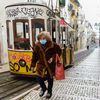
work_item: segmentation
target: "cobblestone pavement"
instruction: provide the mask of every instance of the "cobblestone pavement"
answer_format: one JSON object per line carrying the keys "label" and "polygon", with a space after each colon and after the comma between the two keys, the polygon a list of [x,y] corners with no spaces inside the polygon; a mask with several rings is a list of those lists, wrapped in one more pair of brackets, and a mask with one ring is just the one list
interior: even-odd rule
{"label": "cobblestone pavement", "polygon": [[[100,49],[94,49],[96,50],[83,61],[77,66],[75,66],[67,70],[66,69],[65,75],[66,73],[66,79],[61,81],[56,81],[54,82],[53,95],[51,99],[49,100],[100,100]],[[41,98],[38,96],[39,90],[34,90],[32,91],[22,99],[25,100],[46,100],[45,97],[45,96]]]}

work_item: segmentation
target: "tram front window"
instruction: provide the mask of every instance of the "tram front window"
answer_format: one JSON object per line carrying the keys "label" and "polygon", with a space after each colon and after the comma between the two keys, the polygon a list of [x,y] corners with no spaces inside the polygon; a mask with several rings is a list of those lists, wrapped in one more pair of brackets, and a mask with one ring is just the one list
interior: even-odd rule
{"label": "tram front window", "polygon": [[37,43],[37,36],[40,32],[45,30],[44,21],[44,19],[32,19],[32,37],[33,45],[36,41]]}
{"label": "tram front window", "polygon": [[29,26],[28,22],[25,21],[19,22],[16,21],[14,24],[14,45],[15,49],[28,50],[30,49],[29,34]]}

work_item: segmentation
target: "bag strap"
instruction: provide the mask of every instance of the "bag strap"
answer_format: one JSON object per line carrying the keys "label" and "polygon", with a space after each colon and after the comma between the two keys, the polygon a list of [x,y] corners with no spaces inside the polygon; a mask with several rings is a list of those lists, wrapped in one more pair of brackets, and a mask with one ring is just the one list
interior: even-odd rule
{"label": "bag strap", "polygon": [[60,58],[58,54],[56,54],[56,63],[59,62],[60,62]]}

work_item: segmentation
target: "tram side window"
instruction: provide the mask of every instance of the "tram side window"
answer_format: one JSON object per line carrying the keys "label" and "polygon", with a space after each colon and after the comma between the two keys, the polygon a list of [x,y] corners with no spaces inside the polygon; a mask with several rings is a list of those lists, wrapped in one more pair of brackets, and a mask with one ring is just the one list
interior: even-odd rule
{"label": "tram side window", "polygon": [[13,42],[12,29],[12,23],[9,21],[6,22],[7,26],[7,38],[8,48],[12,49],[13,47]]}
{"label": "tram side window", "polygon": [[15,27],[14,40],[14,45],[15,49],[28,50],[30,49],[30,45],[29,36],[29,27],[28,22],[16,22]]}
{"label": "tram side window", "polygon": [[58,41],[56,42],[60,43],[60,25],[58,20],[57,23],[57,29]]}
{"label": "tram side window", "polygon": [[66,35],[65,31],[65,27],[61,27],[61,32],[60,36],[61,42],[60,40],[61,44],[65,44],[65,33]]}
{"label": "tram side window", "polygon": [[52,38],[55,43],[56,41],[56,20],[52,20]]}
{"label": "tram side window", "polygon": [[51,33],[49,34],[52,35],[52,30],[51,29],[52,25],[52,21],[49,19],[47,19],[47,31]]}

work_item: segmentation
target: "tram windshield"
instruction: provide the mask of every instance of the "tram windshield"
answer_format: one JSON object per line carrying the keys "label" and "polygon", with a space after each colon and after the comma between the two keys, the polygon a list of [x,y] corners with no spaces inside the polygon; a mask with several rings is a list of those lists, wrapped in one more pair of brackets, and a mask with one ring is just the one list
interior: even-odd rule
{"label": "tram windshield", "polygon": [[44,21],[44,19],[32,19],[31,23],[32,21],[32,37],[33,45],[36,41],[37,43],[37,36],[40,32],[45,30]]}
{"label": "tram windshield", "polygon": [[29,34],[29,25],[28,20],[18,20],[16,21],[15,19],[13,24],[14,30],[14,45],[15,49],[28,50],[30,49]]}

